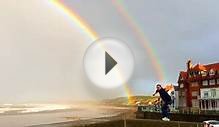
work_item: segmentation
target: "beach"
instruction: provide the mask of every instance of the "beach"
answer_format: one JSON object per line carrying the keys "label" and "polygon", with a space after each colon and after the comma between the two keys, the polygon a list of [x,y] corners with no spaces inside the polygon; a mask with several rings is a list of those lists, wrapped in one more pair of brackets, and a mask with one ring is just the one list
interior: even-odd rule
{"label": "beach", "polygon": [[[125,107],[103,106],[92,105],[86,106],[59,105],[55,105],[49,104],[51,105],[38,105],[35,107],[32,105],[28,107],[22,106],[9,106],[7,107],[7,111],[3,112],[4,111],[1,106],[1,110],[2,112],[0,115],[0,126],[9,127],[13,127],[36,126],[40,127],[53,126],[66,126],[74,124],[83,124],[83,122],[89,122],[91,123],[105,121],[110,120],[114,118],[129,110],[129,108]],[[9,107],[11,107],[11,111],[10,109]]]}

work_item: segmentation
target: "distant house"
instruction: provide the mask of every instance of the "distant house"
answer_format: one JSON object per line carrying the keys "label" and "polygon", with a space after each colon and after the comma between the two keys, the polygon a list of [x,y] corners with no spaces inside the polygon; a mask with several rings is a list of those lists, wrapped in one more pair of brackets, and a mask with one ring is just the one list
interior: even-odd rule
{"label": "distant house", "polygon": [[175,89],[173,97],[173,107],[174,109],[178,109],[179,105],[179,87],[178,86],[174,86],[174,91]]}
{"label": "distant house", "polygon": [[209,64],[205,65],[201,64],[192,65],[192,63],[190,59],[187,63],[187,70],[185,71],[181,71],[179,74],[178,82],[179,90],[179,108],[184,109],[188,109],[195,108],[203,110],[219,110],[219,63]]}

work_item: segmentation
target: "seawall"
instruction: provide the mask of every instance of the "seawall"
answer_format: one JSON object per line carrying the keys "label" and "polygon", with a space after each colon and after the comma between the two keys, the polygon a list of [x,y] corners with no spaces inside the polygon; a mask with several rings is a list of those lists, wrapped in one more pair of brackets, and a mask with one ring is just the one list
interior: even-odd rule
{"label": "seawall", "polygon": [[[204,126],[200,123],[190,122],[181,122],[173,121],[167,122],[159,120],[143,119],[139,120],[141,119],[130,119],[125,121],[123,120],[117,120],[106,122],[99,123],[86,125],[77,126],[75,127],[197,127],[201,127]],[[75,126],[71,126],[74,127]]]}
{"label": "seawall", "polygon": [[[195,122],[202,122],[206,120],[210,120],[214,119],[215,120],[219,120],[219,115],[213,115],[197,114],[183,114],[177,113],[173,113],[171,114],[170,115],[170,119],[174,121],[180,121]],[[161,119],[161,114],[157,112],[136,112],[136,118],[139,119]]]}

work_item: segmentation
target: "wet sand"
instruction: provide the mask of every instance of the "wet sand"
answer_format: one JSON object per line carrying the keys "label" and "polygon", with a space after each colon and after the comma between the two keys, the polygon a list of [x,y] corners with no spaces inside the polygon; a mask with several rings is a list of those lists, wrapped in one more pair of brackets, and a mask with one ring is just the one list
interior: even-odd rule
{"label": "wet sand", "polygon": [[101,123],[108,122],[116,120],[118,120],[122,119],[122,115],[116,115],[118,116],[106,117],[96,118],[84,120],[79,120],[64,122],[54,123],[48,124],[44,124],[29,126],[30,127],[68,127],[81,126],[93,124],[96,124]]}
{"label": "wet sand", "polygon": [[130,118],[124,119],[123,115],[119,116],[118,116],[110,118],[102,118],[86,120],[78,121],[67,122],[61,123],[49,124],[45,125],[33,126],[34,127],[125,127],[123,126],[132,127],[201,127],[203,126],[202,123],[195,122],[191,122],[173,121],[163,121],[159,119],[155,120],[151,119],[140,119]]}
{"label": "wet sand", "polygon": [[123,107],[119,107],[99,106],[95,106],[91,107],[84,107],[75,109],[71,109],[47,112],[37,113],[18,114],[8,115],[0,115],[0,126],[9,127],[22,127],[27,126],[50,127],[55,126],[53,127],[60,126],[72,126],[72,124],[76,125],[79,124],[88,123],[88,122],[92,123],[111,120],[113,117],[118,116],[123,113],[128,111],[129,109],[130,108]]}
{"label": "wet sand", "polygon": [[108,115],[95,118],[81,119],[74,120],[66,122],[61,122],[48,124],[44,124],[29,126],[32,127],[66,127],[83,126],[93,124],[95,124],[107,122],[118,120],[121,120],[125,118],[126,119],[132,119],[136,116],[134,116],[134,112],[133,108],[127,108],[129,109],[125,108],[125,109],[120,108],[118,109],[114,108],[112,109],[108,109],[111,115]]}

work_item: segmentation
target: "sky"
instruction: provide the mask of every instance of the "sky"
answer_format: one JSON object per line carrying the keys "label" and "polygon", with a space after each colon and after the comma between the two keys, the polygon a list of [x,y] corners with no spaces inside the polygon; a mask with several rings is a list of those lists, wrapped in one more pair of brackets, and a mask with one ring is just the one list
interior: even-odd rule
{"label": "sky", "polygon": [[[1,8],[0,15],[0,81],[0,103],[27,103],[50,102],[70,102],[76,100],[86,100],[110,98],[127,95],[123,87],[105,90],[97,87],[89,81],[87,79],[83,71],[83,56],[87,48],[93,41],[78,26],[62,13],[62,11],[46,0],[27,0],[19,1],[12,0],[8,1],[0,1]],[[127,9],[128,13],[143,32],[145,37],[153,48],[156,53],[156,59],[159,60],[165,75],[164,83],[172,83],[177,85],[179,71],[186,69],[186,60],[191,59],[194,64],[199,63],[205,64],[218,62],[219,46],[219,14],[218,1],[194,0],[181,1],[165,0],[155,0],[157,1],[141,0],[136,1],[130,0],[124,0],[123,7]],[[128,83],[128,86],[135,95],[151,95],[154,90],[154,85],[159,82],[146,50],[136,37],[134,32],[129,25],[110,0],[64,0],[64,3],[77,12],[96,32],[101,37],[113,37],[118,38],[126,42],[134,53],[136,66],[133,76]]]}

